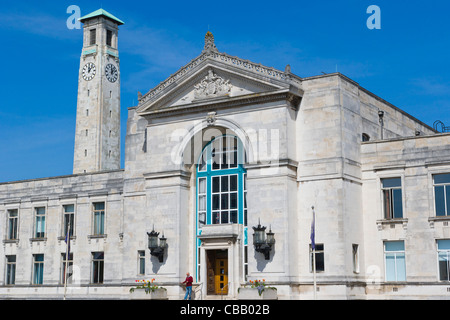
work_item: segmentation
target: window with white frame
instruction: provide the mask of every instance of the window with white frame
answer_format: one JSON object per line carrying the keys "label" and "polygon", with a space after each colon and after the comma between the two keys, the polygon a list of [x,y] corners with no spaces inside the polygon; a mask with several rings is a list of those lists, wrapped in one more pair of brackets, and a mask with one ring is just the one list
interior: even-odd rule
{"label": "window with white frame", "polygon": [[405,254],[405,250],[404,241],[386,241],[384,244],[385,268],[385,273],[386,281],[406,281],[406,273]]}
{"label": "window with white frame", "polygon": [[238,223],[238,175],[223,175],[221,176],[216,176],[212,177],[212,224],[219,224]]}
{"label": "window with white frame", "polygon": [[44,254],[34,254],[33,257],[33,267],[32,284],[35,285],[41,285],[43,284],[44,266]]}
{"label": "window with white frame", "polygon": [[207,224],[206,223],[207,207],[207,178],[205,177],[200,177],[202,178],[198,178],[198,209],[198,219],[200,229],[203,225]]}
{"label": "window with white frame", "polygon": [[359,245],[357,244],[352,244],[352,255],[353,267],[353,271],[354,273],[358,273],[360,272],[359,267]]}
{"label": "window with white frame", "polygon": [[141,275],[145,275],[145,252],[143,249],[142,251],[138,251],[138,274]]}
{"label": "window with white frame", "polygon": [[313,258],[315,258],[315,267],[317,272],[323,272],[324,270],[324,265],[325,261],[324,256],[324,245],[322,244],[315,244],[315,250],[313,250],[311,245],[309,245],[310,255],[310,271],[313,272],[314,270]]}
{"label": "window with white frame", "polygon": [[18,238],[18,223],[19,219],[18,214],[18,210],[16,209],[10,209],[12,210],[7,210],[8,221],[7,223],[8,227],[7,234],[7,240],[17,240]]}
{"label": "window with white frame", "polygon": [[35,230],[34,237],[37,238],[45,238],[45,228],[46,212],[46,208],[44,207],[38,207],[34,209],[35,211]]}
{"label": "window with white frame", "polygon": [[435,201],[435,212],[436,216],[450,216],[450,173],[445,174],[437,174],[433,176],[434,193]]}
{"label": "window with white frame", "polygon": [[446,239],[444,240],[437,240],[438,260],[439,276],[439,280],[444,281],[450,281],[450,240]]}
{"label": "window with white frame", "polygon": [[92,252],[91,261],[91,267],[92,265],[91,274],[91,283],[96,284],[101,284],[103,283],[104,271],[104,253],[102,252]]}
{"label": "window with white frame", "polygon": [[387,178],[381,179],[382,189],[383,203],[384,219],[394,219],[403,218],[402,192],[401,178]]}
{"label": "window with white frame", "polygon": [[6,263],[5,284],[8,285],[13,285],[15,284],[16,264],[16,255],[7,255],[6,258]]}
{"label": "window with white frame", "polygon": [[103,202],[95,202],[97,203],[93,203],[92,224],[92,229],[93,235],[104,235],[105,227],[105,203]]}
{"label": "window with white frame", "polygon": [[[69,253],[68,259],[66,259],[66,253],[62,253],[61,256],[61,278],[59,283],[64,284],[66,280],[67,279],[67,285],[68,284],[72,284],[73,282],[72,275],[73,277],[73,253]],[[66,279],[66,271],[67,273],[67,277]],[[66,263],[67,265],[67,270],[66,267]]]}
{"label": "window with white frame", "polygon": [[72,204],[68,205],[63,205],[63,225],[62,236],[66,236],[70,229],[70,233],[69,236],[73,238],[75,225],[74,226],[75,212],[75,206]]}

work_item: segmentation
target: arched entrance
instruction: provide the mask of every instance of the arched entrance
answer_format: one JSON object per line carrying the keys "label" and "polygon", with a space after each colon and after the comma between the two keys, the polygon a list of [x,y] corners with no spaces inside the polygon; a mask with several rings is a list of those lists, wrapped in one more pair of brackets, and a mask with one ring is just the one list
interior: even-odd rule
{"label": "arched entrance", "polygon": [[245,279],[247,271],[247,206],[246,171],[244,167],[246,160],[245,151],[242,144],[237,136],[227,134],[212,139],[203,149],[196,167],[196,224],[197,246],[197,281],[204,283],[207,295],[228,295],[239,284],[240,280]]}

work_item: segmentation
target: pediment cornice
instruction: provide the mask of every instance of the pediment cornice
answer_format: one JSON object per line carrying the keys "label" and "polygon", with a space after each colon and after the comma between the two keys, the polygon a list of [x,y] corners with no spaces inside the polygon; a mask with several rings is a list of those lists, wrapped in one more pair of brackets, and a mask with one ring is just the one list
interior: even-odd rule
{"label": "pediment cornice", "polygon": [[[187,86],[198,87],[202,78],[212,71],[219,70],[243,81],[251,81],[261,87],[263,91],[268,91],[279,90],[284,88],[295,87],[301,89],[302,85],[301,78],[291,73],[288,66],[284,72],[279,70],[226,54],[218,51],[214,44],[212,34],[208,33],[205,40],[205,48],[201,54],[157,86],[144,95],[139,94],[138,98],[139,102],[137,110],[138,113],[147,113],[152,110],[162,108],[164,104]],[[216,98],[213,94],[210,98]]]}

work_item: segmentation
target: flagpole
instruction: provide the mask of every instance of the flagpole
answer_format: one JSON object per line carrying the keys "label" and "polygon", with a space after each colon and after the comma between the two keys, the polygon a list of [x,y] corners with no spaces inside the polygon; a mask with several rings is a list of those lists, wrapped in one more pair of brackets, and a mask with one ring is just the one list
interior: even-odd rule
{"label": "flagpole", "polygon": [[315,215],[314,206],[312,206],[313,216],[313,225],[314,239],[312,243],[312,252],[313,260],[312,258],[313,264],[313,284],[314,296],[314,300],[318,299],[317,298],[317,292],[316,273],[316,258],[315,239]]}
{"label": "flagpole", "polygon": [[64,276],[64,300],[66,300],[67,286],[67,273],[69,256],[70,238],[70,226],[71,228],[70,218],[68,224],[68,229],[66,237],[67,241],[66,254],[66,258]]}

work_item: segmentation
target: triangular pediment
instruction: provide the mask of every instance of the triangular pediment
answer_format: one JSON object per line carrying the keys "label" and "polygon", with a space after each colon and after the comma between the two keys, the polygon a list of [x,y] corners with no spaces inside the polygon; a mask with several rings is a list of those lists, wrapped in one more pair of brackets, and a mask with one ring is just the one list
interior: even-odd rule
{"label": "triangular pediment", "polygon": [[186,109],[194,105],[208,104],[212,101],[232,100],[234,101],[251,96],[278,91],[295,87],[301,91],[301,78],[291,74],[288,69],[284,72],[257,64],[218,52],[215,47],[206,49],[208,44],[202,54],[144,95],[139,95],[139,104],[136,112],[141,115],[181,108]]}

